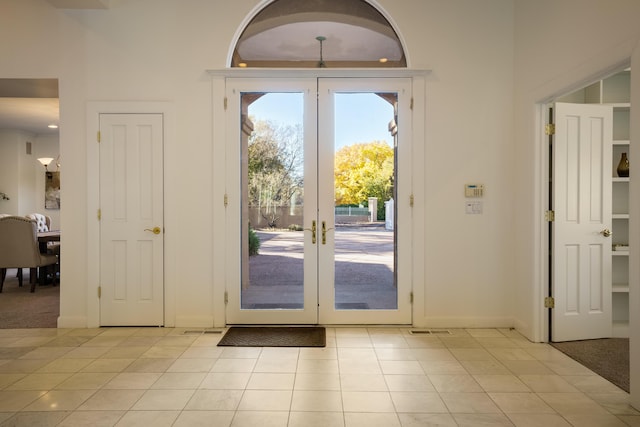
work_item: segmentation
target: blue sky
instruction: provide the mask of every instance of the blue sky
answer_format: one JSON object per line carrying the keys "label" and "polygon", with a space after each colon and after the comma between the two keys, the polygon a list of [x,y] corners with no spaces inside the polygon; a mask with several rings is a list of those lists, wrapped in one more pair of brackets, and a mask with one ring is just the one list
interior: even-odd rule
{"label": "blue sky", "polygon": [[[338,93],[335,98],[336,126],[336,150],[343,146],[355,143],[377,141],[386,141],[389,145],[393,146],[393,139],[388,131],[388,123],[393,117],[393,109],[390,104],[375,94],[365,93]],[[303,101],[301,93],[271,93],[255,101],[250,107],[249,113],[257,119],[262,119],[285,124],[302,120],[302,107]]]}

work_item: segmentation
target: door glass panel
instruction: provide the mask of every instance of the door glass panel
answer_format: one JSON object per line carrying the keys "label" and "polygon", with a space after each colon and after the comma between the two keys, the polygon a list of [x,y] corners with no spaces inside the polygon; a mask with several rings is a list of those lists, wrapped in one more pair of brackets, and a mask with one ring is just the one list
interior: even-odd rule
{"label": "door glass panel", "polygon": [[397,128],[396,123],[397,93],[334,93],[334,198],[335,202],[334,217],[335,231],[327,230],[334,233],[335,310],[394,310],[398,308],[396,277],[396,200]]}
{"label": "door glass panel", "polygon": [[303,219],[304,195],[303,120],[303,93],[243,93],[241,97],[242,109],[242,227],[241,309],[253,310],[300,310],[304,308],[304,242]]}

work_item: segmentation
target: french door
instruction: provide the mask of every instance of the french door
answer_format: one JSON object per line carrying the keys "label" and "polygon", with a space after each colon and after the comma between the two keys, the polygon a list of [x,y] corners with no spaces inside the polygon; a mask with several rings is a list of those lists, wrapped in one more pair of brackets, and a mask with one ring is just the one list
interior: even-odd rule
{"label": "french door", "polygon": [[410,79],[363,79],[305,78],[301,79],[227,79],[227,138],[226,163],[228,170],[226,222],[227,262],[227,324],[411,324],[410,231],[410,195],[411,121],[410,110],[411,88]]}

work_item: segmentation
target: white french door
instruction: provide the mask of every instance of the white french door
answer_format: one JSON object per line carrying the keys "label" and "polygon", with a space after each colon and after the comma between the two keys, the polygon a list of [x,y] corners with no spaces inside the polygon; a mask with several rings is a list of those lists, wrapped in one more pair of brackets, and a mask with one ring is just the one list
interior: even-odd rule
{"label": "white french door", "polygon": [[[410,224],[409,196],[410,192],[411,86],[409,79],[227,79],[227,127],[228,131],[226,163],[228,170],[226,233],[227,248],[227,324],[359,324],[368,323],[411,324],[410,292],[410,229],[397,224]],[[348,182],[368,179],[366,189],[350,194]],[[379,141],[372,140],[371,130],[381,128]],[[382,208],[375,210],[376,200]]]}

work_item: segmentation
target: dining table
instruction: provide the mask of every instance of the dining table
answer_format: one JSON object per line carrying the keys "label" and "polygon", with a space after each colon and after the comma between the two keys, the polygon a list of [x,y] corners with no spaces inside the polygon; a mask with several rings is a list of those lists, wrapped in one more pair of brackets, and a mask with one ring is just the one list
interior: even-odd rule
{"label": "dining table", "polygon": [[49,231],[38,232],[37,235],[38,243],[39,241],[40,252],[47,252],[47,246],[48,242],[60,241],[61,234],[60,230],[51,230]]}

